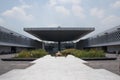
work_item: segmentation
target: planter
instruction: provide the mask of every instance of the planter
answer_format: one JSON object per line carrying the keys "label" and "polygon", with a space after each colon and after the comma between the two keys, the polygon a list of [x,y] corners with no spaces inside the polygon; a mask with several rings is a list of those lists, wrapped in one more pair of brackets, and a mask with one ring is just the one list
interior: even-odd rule
{"label": "planter", "polygon": [[0,60],[7,61],[33,61],[37,59],[38,58],[3,58]]}
{"label": "planter", "polygon": [[111,58],[104,57],[100,58],[80,58],[86,61],[99,60],[116,60],[118,58]]}

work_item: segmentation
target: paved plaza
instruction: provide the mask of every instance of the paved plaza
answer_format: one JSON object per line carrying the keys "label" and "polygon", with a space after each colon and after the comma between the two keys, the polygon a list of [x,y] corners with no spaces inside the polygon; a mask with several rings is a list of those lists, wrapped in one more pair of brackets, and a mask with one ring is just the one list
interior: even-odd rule
{"label": "paved plaza", "polygon": [[0,80],[120,80],[120,76],[109,71],[104,69],[95,69],[89,66],[85,65],[85,63],[89,63],[80,59],[70,55],[66,57],[53,57],[49,55],[48,55],[42,58],[40,58],[30,63],[34,64],[33,65],[25,69],[14,69],[6,73],[1,75],[0,78]]}
{"label": "paved plaza", "polygon": [[15,54],[8,54],[6,55],[0,55],[0,76],[1,75],[8,72],[9,71],[13,70],[14,69],[24,69],[32,65],[31,63],[30,65],[30,61],[2,61],[1,59],[4,58],[9,58],[14,57]]}
{"label": "paved plaza", "polygon": [[92,61],[88,61],[89,64],[86,64],[89,66],[96,69],[105,69],[110,71],[116,74],[120,75],[120,53],[119,55],[113,54],[108,54],[106,56],[108,57],[112,57],[113,58],[117,56],[117,59],[115,60],[102,60],[98,61],[94,60]]}

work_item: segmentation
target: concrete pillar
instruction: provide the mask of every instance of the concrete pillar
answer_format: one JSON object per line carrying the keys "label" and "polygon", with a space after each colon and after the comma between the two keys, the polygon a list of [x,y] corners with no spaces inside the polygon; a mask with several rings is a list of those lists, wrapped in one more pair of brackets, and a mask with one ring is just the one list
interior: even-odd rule
{"label": "concrete pillar", "polygon": [[76,43],[74,43],[74,47],[76,50]]}
{"label": "concrete pillar", "polygon": [[58,51],[61,51],[61,43],[62,42],[58,41]]}
{"label": "concrete pillar", "polygon": [[42,44],[42,49],[45,49],[45,45],[43,41]]}

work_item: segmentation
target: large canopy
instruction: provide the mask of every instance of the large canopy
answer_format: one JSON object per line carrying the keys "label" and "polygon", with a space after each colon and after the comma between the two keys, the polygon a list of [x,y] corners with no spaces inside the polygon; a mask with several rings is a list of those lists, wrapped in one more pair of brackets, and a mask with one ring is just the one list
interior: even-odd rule
{"label": "large canopy", "polygon": [[25,31],[29,33],[42,40],[51,41],[61,42],[64,41],[71,41],[76,40],[80,38],[93,31],[94,31],[94,28],[81,28],[75,27],[73,28],[69,27],[63,28],[59,27],[57,28],[24,28]]}

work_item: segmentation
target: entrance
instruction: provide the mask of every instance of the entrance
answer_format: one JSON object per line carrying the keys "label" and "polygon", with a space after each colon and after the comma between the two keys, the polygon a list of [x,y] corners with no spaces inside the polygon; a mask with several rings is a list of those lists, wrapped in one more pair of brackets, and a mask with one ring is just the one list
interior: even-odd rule
{"label": "entrance", "polygon": [[16,53],[16,47],[11,47],[11,53]]}

